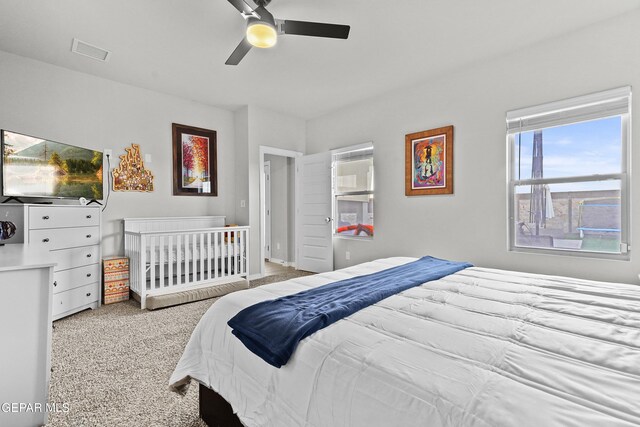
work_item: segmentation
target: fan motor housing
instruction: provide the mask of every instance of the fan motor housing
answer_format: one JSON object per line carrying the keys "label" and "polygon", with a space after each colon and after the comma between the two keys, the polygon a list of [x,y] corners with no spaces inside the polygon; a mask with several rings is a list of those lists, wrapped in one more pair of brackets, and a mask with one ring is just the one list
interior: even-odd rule
{"label": "fan motor housing", "polygon": [[269,24],[275,28],[275,20],[272,14],[265,9],[264,6],[260,6],[255,9],[255,12],[261,17],[259,18],[249,17],[247,20],[247,26],[248,26],[256,22],[261,22]]}

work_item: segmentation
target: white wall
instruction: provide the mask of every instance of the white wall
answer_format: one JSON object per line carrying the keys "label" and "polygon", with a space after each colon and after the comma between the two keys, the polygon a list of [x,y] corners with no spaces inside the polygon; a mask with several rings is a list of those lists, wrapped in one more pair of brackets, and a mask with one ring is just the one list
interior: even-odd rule
{"label": "white wall", "polygon": [[[140,144],[142,154],[152,154],[152,163],[145,165],[153,172],[155,189],[153,193],[112,192],[103,217],[103,252],[105,256],[123,253],[121,219],[126,217],[198,215],[226,215],[228,223],[251,225],[251,274],[260,272],[259,147],[266,146],[304,152],[306,127],[305,120],[252,106],[233,112],[146,90],[58,67],[0,51],[0,128],[98,150],[113,149],[112,167],[116,167],[125,148],[132,143]],[[171,126],[172,122],[217,130],[218,197],[172,196],[172,145]],[[243,199],[246,207],[240,206]]]}
{"label": "white wall", "polygon": [[[245,165],[248,163],[249,138],[248,129],[248,107],[245,106],[234,113],[235,127],[235,158],[236,162],[235,167],[235,221],[240,225],[249,225],[249,209],[247,204],[249,198],[248,171]],[[244,200],[244,206],[241,205]]]}
{"label": "white wall", "polygon": [[257,275],[260,271],[260,236],[262,231],[260,221],[260,178],[259,174],[260,166],[260,146],[264,146],[294,151],[304,152],[305,144],[306,122],[302,119],[273,111],[262,107],[248,106],[248,163],[244,167],[248,167],[248,179],[249,199],[248,199],[251,248],[250,257],[250,272]]}
{"label": "white wall", "polygon": [[[123,253],[121,218],[147,216],[212,215],[228,215],[228,222],[235,221],[235,183],[234,116],[232,112],[95,77],[6,53],[0,51],[0,128],[102,151],[107,147],[113,150],[112,168],[117,166],[125,148],[132,143],[140,144],[142,154],[152,154],[152,163],[145,165],[155,174],[154,193],[113,192],[103,216],[103,252],[105,256]],[[218,197],[172,196],[172,122],[217,130]]]}
{"label": "white wall", "polygon": [[[307,150],[309,154],[368,141],[374,141],[376,177],[375,222],[376,237],[371,241],[337,240],[335,255],[336,268],[380,257],[400,255],[419,256],[429,254],[450,259],[467,260],[482,266],[637,283],[640,270],[640,246],[632,249],[631,261],[616,261],[585,258],[517,253],[507,251],[507,211],[505,113],[509,110],[627,85],[640,89],[640,11],[529,48],[511,55],[472,66],[458,72],[307,122]],[[455,175],[453,195],[411,197],[404,196],[404,134],[454,124]],[[640,194],[640,172],[637,172],[632,181],[632,207],[637,211]],[[640,115],[636,112],[633,119],[634,142],[640,141]],[[640,149],[632,152],[633,169],[640,171]],[[634,224],[631,242],[640,245],[640,227]],[[634,110],[640,111],[639,96],[634,99]],[[351,262],[344,259],[347,249],[351,254]]]}

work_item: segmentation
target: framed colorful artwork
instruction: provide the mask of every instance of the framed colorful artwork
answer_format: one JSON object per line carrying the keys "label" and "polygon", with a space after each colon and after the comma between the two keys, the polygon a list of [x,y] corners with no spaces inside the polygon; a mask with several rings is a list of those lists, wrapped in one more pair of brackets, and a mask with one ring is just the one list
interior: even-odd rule
{"label": "framed colorful artwork", "polygon": [[453,194],[453,125],[440,128],[405,135],[405,196],[440,194]]}
{"label": "framed colorful artwork", "polygon": [[217,152],[216,131],[172,123],[173,145],[173,195],[217,196]]}
{"label": "framed colorful artwork", "polygon": [[140,146],[136,144],[132,144],[131,148],[125,148],[126,154],[120,156],[120,165],[112,171],[112,185],[113,191],[129,191],[152,192],[154,188],[153,183],[154,177],[152,173],[145,167],[140,150]]}

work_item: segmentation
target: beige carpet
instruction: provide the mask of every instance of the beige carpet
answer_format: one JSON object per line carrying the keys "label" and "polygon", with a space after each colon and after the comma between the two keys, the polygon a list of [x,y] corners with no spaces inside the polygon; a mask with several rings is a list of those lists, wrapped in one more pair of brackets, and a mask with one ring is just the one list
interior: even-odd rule
{"label": "beige carpet", "polygon": [[[69,412],[50,413],[48,426],[175,426],[185,427],[206,426],[198,417],[198,385],[193,383],[185,397],[168,391],[168,380],[196,324],[204,313],[218,298],[153,311],[140,310],[138,304],[132,301],[103,306],[96,310],[82,312],[54,323],[50,396],[50,403],[69,404]],[[284,280],[311,273],[294,272],[268,277],[251,282],[252,287]]]}

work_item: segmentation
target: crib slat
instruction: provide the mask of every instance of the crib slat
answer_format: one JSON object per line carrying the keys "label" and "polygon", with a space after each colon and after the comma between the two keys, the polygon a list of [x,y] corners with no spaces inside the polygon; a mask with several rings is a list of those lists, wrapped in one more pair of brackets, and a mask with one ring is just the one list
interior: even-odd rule
{"label": "crib slat", "polygon": [[156,236],[151,236],[149,240],[150,256],[150,269],[149,267],[150,275],[150,288],[151,290],[155,289],[156,285],[156,280],[155,282],[156,276]]}
{"label": "crib slat", "polygon": [[226,263],[227,265],[226,274],[229,275],[231,274],[231,253],[230,255],[231,249],[231,233],[227,233],[226,252]]}
{"label": "crib slat", "polygon": [[[125,257],[131,259],[131,242],[130,235],[126,234],[126,231],[125,234]],[[134,289],[133,278],[133,274],[130,274],[130,289]]]}
{"label": "crib slat", "polygon": [[211,250],[211,232],[208,232],[207,235],[207,279],[211,281],[211,261],[212,263],[211,255],[212,257]]}
{"label": "crib slat", "polygon": [[173,236],[169,234],[168,239],[167,255],[168,261],[168,275],[167,279],[168,285],[169,287],[173,286],[173,264],[174,260],[173,253]]}
{"label": "crib slat", "polygon": [[237,256],[238,262],[238,273],[239,275],[243,273],[242,270],[242,257],[241,244],[240,239],[242,239],[242,231],[238,231],[238,239],[239,237],[238,244],[238,252]]}
{"label": "crib slat", "polygon": [[222,277],[226,276],[227,268],[227,244],[228,236],[225,231],[221,236],[220,249],[221,253],[220,262],[221,263],[220,272],[221,277]]}
{"label": "crib slat", "polygon": [[137,259],[137,254],[135,254],[134,240],[132,235],[127,235],[128,252],[129,253],[125,255],[129,258],[130,266],[130,286],[132,290],[137,291],[136,283],[135,279],[137,274],[135,268],[135,264],[134,264],[136,257]]}
{"label": "crib slat", "polygon": [[219,247],[219,242],[218,244],[220,232],[216,231],[213,233],[214,257],[214,278],[218,278],[219,274],[218,273],[218,269]]}
{"label": "crib slat", "polygon": [[238,238],[239,238],[237,229],[233,231],[233,233],[234,237],[233,242],[233,257],[234,273],[235,275],[239,274],[238,252]]}
{"label": "crib slat", "polygon": [[248,279],[250,272],[250,233],[248,229],[247,229],[245,235],[246,233],[246,238],[245,259],[245,271]]}
{"label": "crib slat", "polygon": [[250,234],[249,230],[245,230],[245,247],[244,258],[245,268],[244,270],[246,275],[249,276],[249,270],[250,268],[249,259],[250,245],[249,247],[250,241]]}
{"label": "crib slat", "polygon": [[226,269],[225,265],[226,249],[226,244],[225,240],[224,233],[221,233],[220,236],[220,277],[224,277],[226,275],[225,273]]}
{"label": "crib slat", "polygon": [[139,274],[140,286],[141,308],[146,308],[146,269],[145,271],[146,263],[146,239],[144,235],[140,235],[140,260],[138,268]]}
{"label": "crib slat", "polygon": [[204,234],[200,232],[200,252],[199,250],[200,267],[199,280],[204,281],[205,279],[204,272],[205,274],[204,263],[206,256],[206,252],[204,244]]}
{"label": "crib slat", "polygon": [[197,234],[192,234],[191,237],[191,279],[190,283],[193,284],[197,281],[198,264],[197,241]]}
{"label": "crib slat", "polygon": [[234,237],[235,239],[235,234],[232,230],[229,234],[230,236],[230,249],[229,247],[230,255],[229,253],[230,260],[231,270],[230,268],[229,274],[231,275],[235,274],[235,268],[234,252],[235,242]]}
{"label": "crib slat", "polygon": [[132,267],[133,275],[135,282],[135,286],[139,294],[140,292],[140,278],[138,265],[140,258],[139,244],[140,244],[140,236],[132,236],[133,244],[134,257],[133,258],[134,264]]}
{"label": "crib slat", "polygon": [[244,274],[245,272],[245,268],[244,249],[244,244],[246,236],[245,230],[241,230],[240,235],[240,274]]}
{"label": "crib slat", "polygon": [[165,266],[165,246],[164,237],[162,234],[159,238],[159,275],[159,285],[160,289],[164,288],[165,284],[164,285],[165,270],[164,272]]}
{"label": "crib slat", "polygon": [[182,235],[177,235],[176,238],[176,264],[177,272],[176,281],[176,285],[180,285],[182,282],[181,278],[182,276],[182,260],[181,262],[182,254]]}
{"label": "crib slat", "polygon": [[189,268],[190,270],[189,261],[189,235],[185,233],[184,238],[184,242],[183,246],[184,252],[184,279],[182,283],[186,285],[190,282],[189,277]]}

